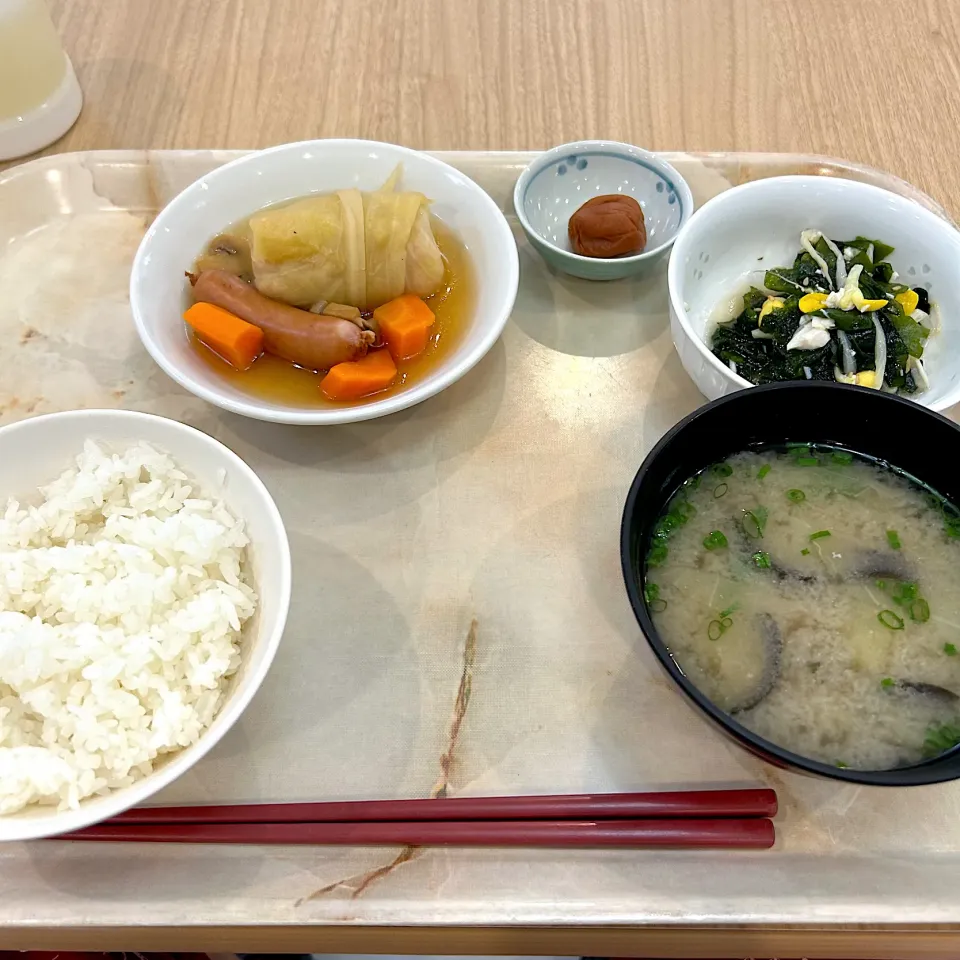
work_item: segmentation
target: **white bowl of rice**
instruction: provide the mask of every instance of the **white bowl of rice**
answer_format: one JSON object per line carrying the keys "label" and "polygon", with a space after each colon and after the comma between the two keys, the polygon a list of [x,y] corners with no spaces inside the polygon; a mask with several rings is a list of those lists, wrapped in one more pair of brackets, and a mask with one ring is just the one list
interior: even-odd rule
{"label": "white bowl of rice", "polygon": [[282,519],[267,489],[252,470],[223,444],[188,426],[164,418],[129,411],[83,410],[29,419],[0,429],[0,736],[0,840],[22,840],[62,834],[108,818],[150,798],[201,759],[239,718],[265,677],[282,636],[291,594],[291,554]]}

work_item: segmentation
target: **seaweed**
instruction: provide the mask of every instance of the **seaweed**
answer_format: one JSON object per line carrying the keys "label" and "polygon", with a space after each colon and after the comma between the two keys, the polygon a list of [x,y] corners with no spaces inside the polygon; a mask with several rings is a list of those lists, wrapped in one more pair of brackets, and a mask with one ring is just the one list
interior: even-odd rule
{"label": "seaweed", "polygon": [[759,384],[807,378],[805,367],[811,371],[811,379],[833,380],[837,356],[837,348],[834,339],[818,350],[786,350],[786,346],[800,325],[801,316],[796,298],[788,298],[783,308],[777,308],[763,319],[761,330],[773,338],[753,338],[753,331],[757,329],[756,323],[748,318],[745,311],[732,323],[719,326],[713,338],[712,352],[725,362],[736,363],[738,374],[754,384]]}
{"label": "seaweed", "polygon": [[888,316],[890,321],[906,348],[909,355],[920,359],[923,355],[924,343],[928,334],[922,326],[910,317],[906,316],[902,312],[898,314],[891,312]]}
{"label": "seaweed", "polygon": [[809,292],[828,292],[832,289],[830,279],[823,276],[819,266],[808,253],[804,252],[796,258],[792,267],[779,267],[766,271],[763,285],[772,292],[802,295]]}
{"label": "seaweed", "polygon": [[[812,292],[829,293],[833,287],[837,257],[822,235],[812,246],[828,266],[831,276],[825,277],[820,266],[807,250],[800,250],[791,265],[766,270],[763,290],[752,286],[744,295],[742,311],[734,320],[717,326],[711,344],[712,352],[727,364],[734,363],[738,374],[754,384],[807,379],[834,380],[836,368],[843,365],[837,335],[832,330],[829,343],[815,350],[787,349],[787,345],[805,319],[799,308],[800,297]],[[835,243],[844,254],[848,272],[856,263],[863,265],[857,283],[865,299],[888,301],[880,311],[864,312],[827,308],[817,311],[847,335],[852,349],[857,373],[875,369],[876,319],[879,323],[887,340],[887,357],[883,383],[904,393],[914,393],[919,388],[911,372],[906,371],[909,357],[921,358],[929,330],[906,315],[895,297],[909,288],[893,282],[894,270],[886,260],[894,247],[859,235],[854,240]],[[760,313],[771,294],[782,298],[761,320]],[[930,309],[926,291],[918,289],[919,306]]]}
{"label": "seaweed", "polygon": [[[836,265],[837,259],[835,254],[830,248],[822,236],[813,244],[814,248],[818,253],[826,262],[829,268],[831,277],[836,277]],[[810,260],[815,263],[808,253],[804,253]]]}
{"label": "seaweed", "polygon": [[887,359],[884,374],[884,380],[887,385],[909,393],[916,392],[916,385],[912,377],[907,374],[906,367],[907,359],[910,354],[907,346],[900,334],[885,311],[879,317],[881,326],[886,337],[887,345]]}
{"label": "seaweed", "polygon": [[848,247],[861,252],[866,253],[871,245],[873,246],[873,257],[872,259],[874,264],[885,261],[894,250],[894,247],[881,241],[868,238],[861,236],[857,236],[854,240],[846,241],[836,241],[836,245],[844,252]]}
{"label": "seaweed", "polygon": [[881,262],[874,267],[872,271],[872,278],[879,283],[889,283],[892,279],[894,271],[892,265],[887,262]]}

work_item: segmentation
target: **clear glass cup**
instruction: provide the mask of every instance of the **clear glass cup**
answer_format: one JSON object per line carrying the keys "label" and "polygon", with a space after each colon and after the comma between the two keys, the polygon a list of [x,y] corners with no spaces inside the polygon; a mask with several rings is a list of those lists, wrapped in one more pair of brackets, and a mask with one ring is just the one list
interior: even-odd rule
{"label": "clear glass cup", "polygon": [[64,50],[43,0],[0,0],[0,161],[22,156],[43,148],[64,134],[76,120],[82,105],[82,95],[71,63]]}

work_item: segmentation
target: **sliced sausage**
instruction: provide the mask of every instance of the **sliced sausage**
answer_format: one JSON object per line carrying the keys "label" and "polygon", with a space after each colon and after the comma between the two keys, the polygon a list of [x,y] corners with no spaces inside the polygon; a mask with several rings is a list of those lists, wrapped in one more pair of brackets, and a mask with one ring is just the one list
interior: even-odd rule
{"label": "sliced sausage", "polygon": [[264,348],[267,352],[309,369],[327,370],[338,363],[357,360],[365,355],[374,335],[346,319],[311,313],[265,297],[251,285],[223,270],[203,270],[199,275],[188,274],[196,300],[214,304],[260,328],[264,334]]}

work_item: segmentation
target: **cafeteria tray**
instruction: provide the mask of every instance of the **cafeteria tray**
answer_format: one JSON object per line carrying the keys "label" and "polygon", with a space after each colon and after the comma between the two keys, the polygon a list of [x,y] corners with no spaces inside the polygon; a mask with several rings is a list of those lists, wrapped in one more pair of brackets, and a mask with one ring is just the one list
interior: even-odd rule
{"label": "cafeteria tray", "polygon": [[[955,880],[960,870],[960,786],[950,784],[910,789],[866,788],[793,775],[758,761],[701,719],[660,671],[633,619],[619,572],[618,529],[625,492],[644,455],[666,430],[703,401],[679,363],[669,335],[665,267],[654,276],[599,285],[551,273],[527,244],[511,210],[511,190],[530,153],[438,153],[478,182],[508,213],[520,251],[521,278],[516,307],[502,338],[475,369],[439,396],[390,417],[352,425],[301,428],[243,419],[202,403],[169,380],[142,350],[132,325],[126,289],[132,256],[152,215],[182,187],[239,152],[129,152],[52,155],[0,173],[0,422],[77,407],[121,407],[153,412],[193,424],[226,443],[251,464],[270,488],[288,526],[294,561],[294,593],[288,626],[272,671],[242,719],[212,752],[158,798],[166,803],[318,800],[439,795],[587,792],[767,784],[779,793],[778,843],[770,852],[121,846],[48,841],[0,846],[0,942],[4,926],[61,927],[329,924],[928,924],[957,920]],[[866,167],[814,157],[735,154],[666,154],[688,180],[698,203],[740,181],[794,172],[853,177],[903,192],[945,216],[935,202],[904,182]]]}

